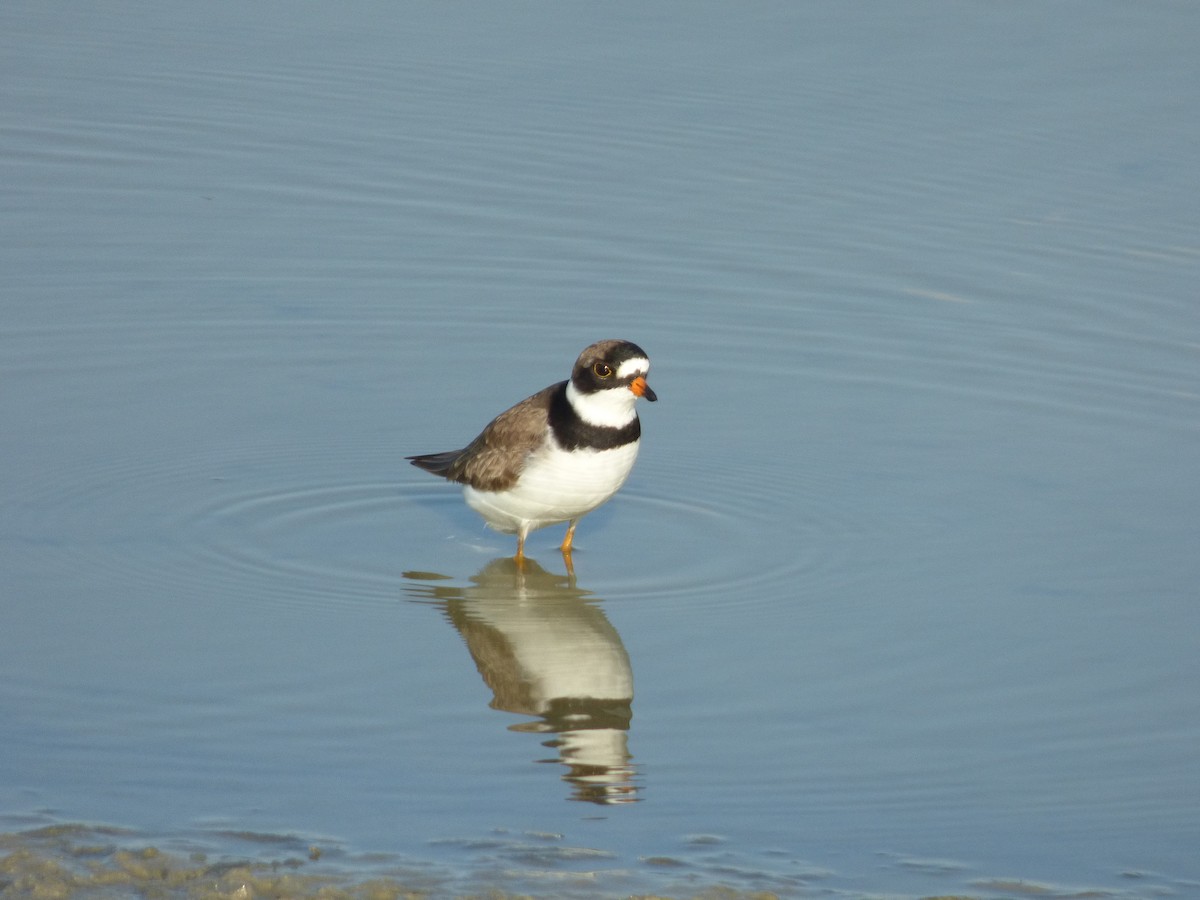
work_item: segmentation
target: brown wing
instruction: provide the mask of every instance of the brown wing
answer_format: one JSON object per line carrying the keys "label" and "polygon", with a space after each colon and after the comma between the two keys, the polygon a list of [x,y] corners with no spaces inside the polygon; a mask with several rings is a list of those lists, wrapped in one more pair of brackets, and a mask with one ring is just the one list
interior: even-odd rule
{"label": "brown wing", "polygon": [[493,491],[504,490],[514,485],[524,466],[528,455],[539,447],[545,440],[550,402],[555,392],[564,389],[566,381],[540,391],[497,416],[471,443],[453,458],[440,474],[450,480],[466,484],[481,490]]}

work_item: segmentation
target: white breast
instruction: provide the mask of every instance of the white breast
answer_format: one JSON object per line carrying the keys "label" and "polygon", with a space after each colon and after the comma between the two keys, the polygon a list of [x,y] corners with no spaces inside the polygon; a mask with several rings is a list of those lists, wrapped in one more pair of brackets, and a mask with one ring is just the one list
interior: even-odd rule
{"label": "white breast", "polygon": [[614,449],[599,451],[581,449],[568,453],[550,442],[533,454],[514,488],[500,492],[479,491],[469,486],[464,488],[465,501],[495,529],[507,533],[531,530],[577,518],[593,510],[611,498],[626,480],[636,459],[640,442],[635,441]]}

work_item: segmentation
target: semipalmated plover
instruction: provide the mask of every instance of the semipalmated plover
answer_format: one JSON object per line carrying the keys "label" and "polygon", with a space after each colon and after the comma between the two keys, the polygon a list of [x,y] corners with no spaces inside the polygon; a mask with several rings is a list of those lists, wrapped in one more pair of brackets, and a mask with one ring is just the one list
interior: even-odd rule
{"label": "semipalmated plover", "polygon": [[610,499],[627,479],[638,453],[641,429],[635,406],[637,398],[658,399],[645,380],[649,370],[648,356],[638,345],[622,340],[604,340],[587,347],[578,358],[569,379],[547,387],[495,417],[471,443],[461,450],[408,457],[414,465],[462,485],[465,500],[494,530],[517,535],[516,560],[523,560],[525,538],[535,529],[562,522],[569,524],[560,549],[569,560],[575,528],[581,518]]}

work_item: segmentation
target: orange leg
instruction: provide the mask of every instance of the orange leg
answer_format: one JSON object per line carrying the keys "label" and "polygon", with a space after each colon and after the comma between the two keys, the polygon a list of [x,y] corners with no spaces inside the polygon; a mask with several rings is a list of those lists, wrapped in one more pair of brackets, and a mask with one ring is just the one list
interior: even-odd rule
{"label": "orange leg", "polygon": [[565,535],[563,542],[560,547],[561,552],[568,557],[572,553],[573,538],[578,519],[571,521]]}
{"label": "orange leg", "polygon": [[525,561],[524,546],[526,535],[525,530],[520,531],[518,531],[517,540],[517,551],[515,556],[515,560],[519,566]]}

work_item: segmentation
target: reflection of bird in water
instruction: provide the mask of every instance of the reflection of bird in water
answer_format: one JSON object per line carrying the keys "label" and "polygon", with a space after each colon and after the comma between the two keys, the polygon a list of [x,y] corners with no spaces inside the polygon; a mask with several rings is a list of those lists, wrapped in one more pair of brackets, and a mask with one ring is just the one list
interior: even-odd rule
{"label": "reflection of bird in water", "polygon": [[538,718],[510,727],[515,731],[556,734],[545,746],[556,748],[558,761],[569,768],[564,778],[574,786],[573,799],[605,804],[633,801],[636,789],[626,740],[632,717],[633,680],[629,657],[616,630],[586,593],[576,587],[572,577],[551,574],[530,558],[519,564],[510,558],[494,560],[472,578],[469,588],[430,584],[409,584],[408,594],[443,602],[446,616],[463,637],[483,679],[494,695],[491,707]]}

